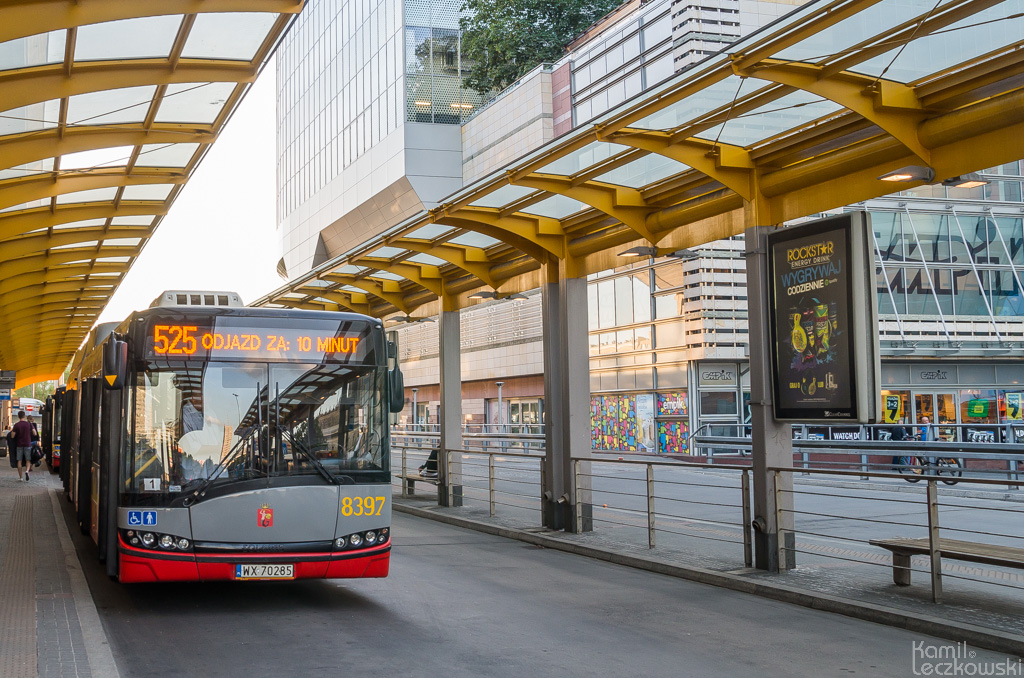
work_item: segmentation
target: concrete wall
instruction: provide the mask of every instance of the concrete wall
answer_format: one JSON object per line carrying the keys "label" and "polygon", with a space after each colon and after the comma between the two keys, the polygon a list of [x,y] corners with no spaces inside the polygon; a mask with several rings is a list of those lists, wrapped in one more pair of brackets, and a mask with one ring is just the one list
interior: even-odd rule
{"label": "concrete wall", "polygon": [[553,138],[552,101],[552,77],[550,72],[538,68],[506,92],[462,127],[462,146],[463,150],[462,175],[464,182],[468,183],[480,178],[537,148]]}

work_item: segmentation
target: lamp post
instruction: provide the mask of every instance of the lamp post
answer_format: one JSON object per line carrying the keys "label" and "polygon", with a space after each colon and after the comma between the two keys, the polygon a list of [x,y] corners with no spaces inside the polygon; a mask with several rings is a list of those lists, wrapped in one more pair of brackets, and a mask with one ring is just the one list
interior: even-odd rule
{"label": "lamp post", "polygon": [[412,401],[413,419],[412,417],[413,425],[413,430],[418,430],[418,419],[417,396],[418,388],[411,388],[413,396]]}
{"label": "lamp post", "polygon": [[498,421],[499,433],[503,432],[503,412],[502,389],[504,382],[499,380],[496,384],[498,391],[497,403],[498,417]]}

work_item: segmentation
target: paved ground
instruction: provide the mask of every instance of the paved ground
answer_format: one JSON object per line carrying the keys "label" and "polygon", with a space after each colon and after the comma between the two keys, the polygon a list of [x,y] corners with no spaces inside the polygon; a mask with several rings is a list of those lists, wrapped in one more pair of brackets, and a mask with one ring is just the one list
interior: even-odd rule
{"label": "paved ground", "polygon": [[[899,479],[865,481],[833,475],[822,479],[798,476],[795,483],[796,568],[780,577],[753,571],[742,576],[773,579],[794,587],[1024,636],[1024,571],[943,559],[944,598],[941,606],[931,602],[928,558],[914,557],[911,587],[893,585],[890,553],[868,543],[872,538],[927,537],[927,512],[924,483],[912,484]],[[729,572],[744,568],[740,475],[736,470],[658,469],[655,474],[656,549],[648,549],[646,468],[637,465],[594,463],[591,472],[594,531],[580,535],[563,535],[576,543],[687,566]],[[1008,491],[1003,485],[989,489],[963,482],[954,487],[939,485],[939,519],[943,537],[1024,548],[1024,491]],[[465,505],[452,513],[516,529],[533,529],[540,526],[538,461],[496,457],[495,517],[489,517],[486,460],[469,456],[463,466]],[[423,497],[406,499],[416,506],[432,506],[437,495],[433,487],[416,485]]]}
{"label": "paved ground", "polygon": [[[388,579],[250,584],[120,585],[105,577],[89,539],[66,527],[72,523],[69,506],[54,489],[55,478],[42,477],[27,486],[13,481],[8,468],[0,473],[0,678],[28,676],[206,676],[221,677],[332,676],[364,673],[421,676],[730,676],[754,674],[774,676],[911,676],[930,649],[950,644],[921,635],[547,549],[396,513],[392,573]],[[972,650],[971,662],[1007,662],[1007,656]]]}
{"label": "paved ground", "polygon": [[58,520],[57,479],[42,468],[32,474],[30,483],[19,482],[6,457],[0,460],[0,678],[71,677],[111,678],[117,674],[76,555],[62,517]]}

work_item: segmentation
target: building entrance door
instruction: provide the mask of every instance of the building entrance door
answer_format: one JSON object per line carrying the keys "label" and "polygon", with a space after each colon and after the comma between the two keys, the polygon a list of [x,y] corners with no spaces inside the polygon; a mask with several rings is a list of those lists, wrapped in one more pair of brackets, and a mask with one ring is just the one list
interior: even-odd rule
{"label": "building entrance door", "polygon": [[[929,436],[938,440],[953,441],[958,439],[956,426],[941,426],[945,424],[959,424],[958,415],[957,394],[949,392],[939,392],[935,393],[914,393],[914,425],[922,424],[923,417],[927,417],[933,428],[929,430]],[[921,433],[920,428],[915,433]]]}

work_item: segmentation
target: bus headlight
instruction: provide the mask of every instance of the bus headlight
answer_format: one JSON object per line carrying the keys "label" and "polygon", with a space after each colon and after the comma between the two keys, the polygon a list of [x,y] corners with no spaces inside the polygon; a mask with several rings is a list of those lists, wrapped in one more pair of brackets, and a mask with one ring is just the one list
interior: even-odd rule
{"label": "bus headlight", "polygon": [[184,538],[179,538],[177,541],[177,548],[184,551],[189,549],[190,543],[188,539]]}
{"label": "bus headlight", "polygon": [[346,545],[346,541],[345,537],[338,537],[335,541],[335,547],[340,550],[340,549],[344,549]]}
{"label": "bus headlight", "polygon": [[362,545],[363,539],[361,535],[357,533],[350,536],[349,540],[352,547],[357,548]]}
{"label": "bus headlight", "polygon": [[175,543],[172,537],[168,535],[162,535],[159,540],[159,544],[161,548],[166,549],[170,549],[175,547]]}
{"label": "bus headlight", "polygon": [[141,535],[141,539],[144,546],[151,547],[155,544],[156,540],[155,536],[151,533],[148,532]]}
{"label": "bus headlight", "polygon": [[377,535],[372,531],[367,531],[365,534],[365,541],[367,545],[373,545],[377,539]]}

